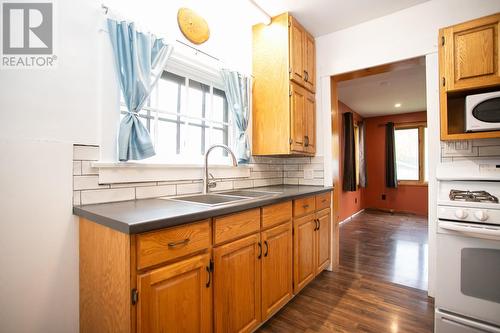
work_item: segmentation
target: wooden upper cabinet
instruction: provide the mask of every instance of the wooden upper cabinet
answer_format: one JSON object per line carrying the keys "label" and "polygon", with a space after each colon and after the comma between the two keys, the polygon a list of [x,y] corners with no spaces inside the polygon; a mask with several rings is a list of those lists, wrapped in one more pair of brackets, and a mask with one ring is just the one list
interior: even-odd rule
{"label": "wooden upper cabinet", "polygon": [[499,53],[499,36],[500,14],[493,15],[471,21],[442,29],[440,32],[444,56],[444,76],[442,84],[444,85],[447,91],[456,91],[468,89],[482,88],[500,84]]}
{"label": "wooden upper cabinet", "polygon": [[298,21],[288,14],[285,13],[272,18],[271,25],[260,24],[253,26],[253,104],[252,115],[253,119],[252,154],[257,155],[303,155],[310,156],[315,154],[315,119],[316,107],[314,94],[316,77],[315,52],[315,38],[303,28]]}
{"label": "wooden upper cabinet", "polygon": [[214,309],[215,333],[236,333],[251,332],[259,325],[261,317],[261,269],[262,249],[259,233],[242,239],[214,248]]}
{"label": "wooden upper cabinet", "polygon": [[160,332],[171,333],[194,332],[211,332],[212,324],[212,285],[210,273],[210,262],[209,255],[205,254],[188,259],[142,274],[138,278],[139,301],[137,305],[137,332],[152,333]]}
{"label": "wooden upper cabinet", "polygon": [[290,75],[290,79],[302,85],[305,80],[306,60],[304,56],[306,53],[305,41],[305,37],[306,33],[302,26],[291,16],[289,19],[289,43]]}
{"label": "wooden upper cabinet", "polygon": [[304,39],[304,86],[312,92],[315,92],[316,72],[316,64],[315,59],[316,55],[315,48],[315,42],[314,37],[310,34],[306,32]]}

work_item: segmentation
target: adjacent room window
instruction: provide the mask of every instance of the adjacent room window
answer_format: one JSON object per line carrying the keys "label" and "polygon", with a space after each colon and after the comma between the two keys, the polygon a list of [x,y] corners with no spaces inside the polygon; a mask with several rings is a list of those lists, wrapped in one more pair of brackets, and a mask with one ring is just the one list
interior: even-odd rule
{"label": "adjacent room window", "polygon": [[[155,89],[152,93],[146,105],[141,111],[139,117],[150,133],[157,154],[145,162],[180,163],[200,163],[207,148],[213,144],[230,144],[230,125],[227,99],[222,87],[198,79],[194,79],[186,75],[180,75],[165,71],[162,75]],[[224,163],[227,152],[220,150],[216,150],[211,157]],[[122,115],[126,113],[126,107],[122,104]]]}
{"label": "adjacent room window", "polygon": [[414,124],[406,124],[396,125],[395,134],[396,162],[398,182],[402,184],[423,184],[427,182],[427,151],[426,146],[427,134],[426,123],[416,123]]}

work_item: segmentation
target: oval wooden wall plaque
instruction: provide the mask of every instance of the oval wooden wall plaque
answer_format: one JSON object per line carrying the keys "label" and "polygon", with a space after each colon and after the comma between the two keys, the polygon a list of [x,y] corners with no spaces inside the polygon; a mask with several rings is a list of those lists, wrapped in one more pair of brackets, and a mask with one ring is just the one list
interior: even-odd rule
{"label": "oval wooden wall plaque", "polygon": [[178,26],[185,37],[191,42],[198,45],[203,43],[208,40],[210,36],[210,32],[209,27],[206,21],[194,11],[188,8],[180,8],[177,15]]}

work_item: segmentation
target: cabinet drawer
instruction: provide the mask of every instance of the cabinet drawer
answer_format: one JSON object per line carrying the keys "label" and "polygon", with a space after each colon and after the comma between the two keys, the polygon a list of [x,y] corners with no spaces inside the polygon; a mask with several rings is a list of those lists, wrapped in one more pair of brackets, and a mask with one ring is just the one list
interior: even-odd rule
{"label": "cabinet drawer", "polygon": [[219,244],[251,234],[260,230],[260,208],[258,208],[238,213],[216,218],[214,220],[214,243]]}
{"label": "cabinet drawer", "polygon": [[305,198],[294,200],[293,213],[294,217],[297,217],[305,215],[311,213],[315,211],[315,196],[311,196]]}
{"label": "cabinet drawer", "polygon": [[267,228],[291,220],[292,216],[292,201],[287,201],[289,202],[285,202],[273,205],[266,206],[262,208],[262,228]]}
{"label": "cabinet drawer", "polygon": [[330,208],[331,198],[331,192],[327,192],[316,196],[316,210],[318,211],[322,209],[329,208]]}
{"label": "cabinet drawer", "polygon": [[204,221],[192,224],[141,234],[137,235],[137,268],[141,269],[184,256],[210,248],[210,228],[209,219]]}

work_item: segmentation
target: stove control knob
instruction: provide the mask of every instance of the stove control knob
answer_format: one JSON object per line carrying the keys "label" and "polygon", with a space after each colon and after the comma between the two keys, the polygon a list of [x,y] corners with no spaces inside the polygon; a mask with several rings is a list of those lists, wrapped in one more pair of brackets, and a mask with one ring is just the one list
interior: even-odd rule
{"label": "stove control knob", "polygon": [[476,219],[478,219],[480,221],[486,221],[488,219],[488,215],[483,211],[481,210],[477,210],[479,211],[475,211],[474,215]]}
{"label": "stove control knob", "polygon": [[467,216],[468,215],[467,212],[462,209],[456,209],[455,212],[455,216],[459,219],[465,219]]}

